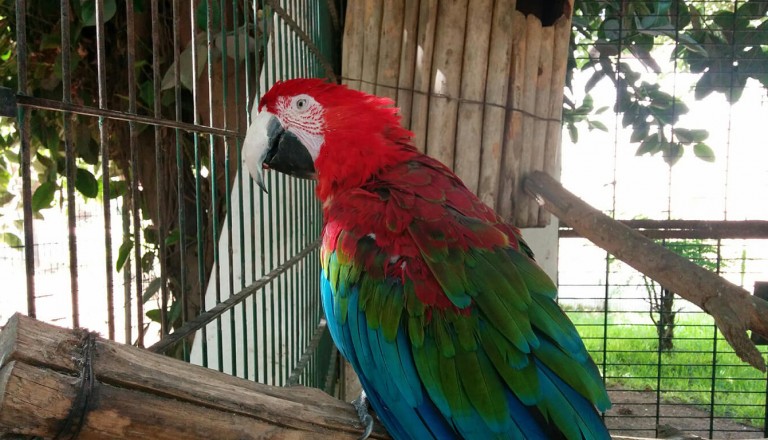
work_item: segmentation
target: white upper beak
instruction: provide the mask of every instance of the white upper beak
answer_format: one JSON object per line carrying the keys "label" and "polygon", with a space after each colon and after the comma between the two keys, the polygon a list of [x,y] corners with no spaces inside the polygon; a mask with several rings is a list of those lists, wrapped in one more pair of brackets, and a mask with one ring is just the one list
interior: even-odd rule
{"label": "white upper beak", "polygon": [[269,139],[268,126],[270,122],[275,116],[270,112],[263,110],[257,114],[248,128],[246,134],[242,148],[242,157],[243,163],[256,183],[266,192],[266,188],[263,177],[263,164],[269,149]]}

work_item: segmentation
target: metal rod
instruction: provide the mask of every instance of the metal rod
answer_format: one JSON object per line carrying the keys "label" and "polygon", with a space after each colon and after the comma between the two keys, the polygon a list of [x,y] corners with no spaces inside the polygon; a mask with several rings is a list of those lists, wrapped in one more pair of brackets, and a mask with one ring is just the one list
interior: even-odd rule
{"label": "metal rod", "polygon": [[[136,291],[136,307],[137,335],[136,346],[144,347],[143,280],[141,243],[142,237],[140,216],[141,204],[141,195],[139,191],[139,156],[137,142],[138,134],[135,121],[129,121],[129,144],[131,160],[130,165],[132,216],[134,243],[134,261],[136,277],[135,287]],[[135,21],[133,1],[126,1],[127,33],[127,60],[128,102],[130,114],[136,114],[137,110],[136,95],[135,61],[135,52],[136,48],[134,31]]]}
{"label": "metal rod", "polygon": [[[165,203],[161,202],[164,198],[163,195],[167,189],[166,177],[165,168],[165,158],[162,153],[161,146],[162,136],[160,126],[155,126],[155,159],[156,207],[158,218],[158,249],[160,265],[160,277],[161,281],[160,290],[160,312],[161,337],[169,333],[169,325],[167,316],[169,295],[168,287],[167,250],[166,241],[167,233],[167,219],[165,215]],[[162,118],[161,101],[160,54],[160,28],[158,2],[152,0],[151,6],[152,61],[153,69],[153,101],[154,119]]]}
{"label": "metal rod", "polygon": [[[76,222],[77,208],[75,200],[75,191],[77,171],[75,147],[72,139],[71,114],[64,111],[63,118],[63,129],[65,148],[65,171],[67,183],[67,212],[70,282],[72,324],[74,328],[80,327],[79,316],[79,298],[77,244]],[[69,0],[61,0],[60,6],[61,30],[61,63],[62,85],[62,103],[71,103],[71,40],[70,33]]]}
{"label": "metal rod", "polygon": [[176,342],[197,330],[202,328],[225,312],[255,293],[271,282],[312,252],[319,247],[319,239],[306,248],[300,253],[286,261],[268,273],[264,276],[236,294],[230,297],[186,323],[166,338],[149,347],[148,350],[155,352],[162,352]]}
{"label": "metal rod", "polygon": [[[116,110],[111,110],[104,107],[97,108],[74,104],[66,104],[59,101],[36,97],[27,96],[20,94],[16,96],[18,107],[66,112],[81,115],[98,117],[163,127],[180,129],[192,133],[208,134],[231,137],[238,137],[239,133],[230,130],[182,122],[178,120],[159,119],[149,116],[128,113]],[[99,65],[102,70],[104,66]]]}
{"label": "metal rod", "polygon": [[[105,257],[105,271],[107,296],[108,330],[110,339],[115,339],[115,320],[114,313],[115,307],[114,300],[111,215],[110,169],[109,165],[110,159],[107,129],[105,125],[105,115],[100,113],[107,111],[106,71],[105,50],[105,41],[103,17],[103,2],[97,0],[96,7],[97,70],[98,96],[98,109],[94,115],[99,117],[98,121],[99,131],[99,139],[101,159],[104,229]],[[130,344],[130,322],[125,322],[126,342]],[[84,114],[73,110],[73,104],[68,104],[67,109],[73,113]]]}
{"label": "metal rod", "polygon": [[299,359],[299,360],[287,379],[285,386],[293,386],[297,384],[299,377],[302,373],[311,359],[316,356],[316,350],[322,338],[327,330],[327,323],[325,319],[322,319],[317,326],[307,346]]}

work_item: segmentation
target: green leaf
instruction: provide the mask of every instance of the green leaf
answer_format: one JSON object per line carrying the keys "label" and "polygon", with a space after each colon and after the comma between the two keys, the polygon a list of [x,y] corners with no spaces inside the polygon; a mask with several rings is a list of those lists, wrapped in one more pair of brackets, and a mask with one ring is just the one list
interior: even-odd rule
{"label": "green leaf", "polygon": [[596,129],[607,132],[608,128],[602,122],[594,120],[590,120],[592,121],[588,121],[589,128],[590,130],[595,129]]}
{"label": "green leaf", "polygon": [[41,184],[35,191],[32,197],[32,207],[33,211],[39,211],[39,210],[51,207],[57,187],[54,182],[46,181]]}
{"label": "green leaf", "polygon": [[114,199],[122,196],[127,193],[127,183],[123,180],[115,180],[113,179],[109,181],[110,199]]}
{"label": "green leaf", "polygon": [[682,157],[684,153],[684,150],[681,144],[674,142],[666,142],[664,146],[665,153],[664,155],[664,159],[670,166],[674,166]]}
{"label": "green leaf", "polygon": [[[96,26],[96,0],[81,0],[81,6],[80,13],[83,26]],[[104,10],[103,11],[103,19],[105,23],[111,20],[114,16],[117,9],[115,0],[104,0],[103,3]]]}
{"label": "green leaf", "polygon": [[568,126],[569,137],[570,137],[572,143],[577,143],[578,141],[578,130],[575,125],[576,124],[569,123]]}
{"label": "green leaf", "polygon": [[687,144],[704,141],[708,136],[708,131],[703,129],[696,129],[674,128],[673,132],[679,141],[684,144]]}
{"label": "green leaf", "polygon": [[700,142],[695,144],[693,150],[695,156],[705,161],[710,162],[715,162],[715,154],[713,150],[705,143]]}
{"label": "green leaf", "polygon": [[142,303],[146,303],[159,291],[162,284],[162,278],[159,277],[152,280],[147,286],[142,296]]}
{"label": "green leaf", "polygon": [[129,257],[133,248],[133,242],[130,238],[126,238],[124,242],[121,245],[118,251],[118,255],[116,263],[116,270],[119,271],[122,269]]}
{"label": "green leaf", "polygon": [[75,186],[78,191],[86,197],[90,198],[94,198],[98,195],[99,189],[99,185],[97,180],[91,172],[81,168],[77,168]]}
{"label": "green leaf", "polygon": [[165,239],[165,244],[168,246],[172,245],[176,243],[180,240],[180,230],[177,228],[173,228]]}
{"label": "green leaf", "polygon": [[11,232],[4,232],[0,234],[0,238],[7,246],[21,250],[23,247],[23,243],[19,236]]}
{"label": "green leaf", "polygon": [[650,154],[652,155],[658,152],[660,147],[660,143],[659,138],[657,134],[653,134],[645,138],[639,147],[636,152],[636,156],[640,156],[646,154]]}
{"label": "green leaf", "polygon": [[147,310],[145,313],[146,317],[155,322],[161,322],[161,318],[160,311],[159,309],[153,309],[151,310]]}

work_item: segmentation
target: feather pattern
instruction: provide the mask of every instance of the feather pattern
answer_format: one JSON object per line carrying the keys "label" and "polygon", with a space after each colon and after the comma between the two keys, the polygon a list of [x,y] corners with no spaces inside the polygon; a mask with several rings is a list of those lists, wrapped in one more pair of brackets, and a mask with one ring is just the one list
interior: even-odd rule
{"label": "feather pattern", "polygon": [[417,151],[411,141],[412,134],[403,128],[391,101],[318,80],[297,79],[276,84],[262,99],[258,110],[272,113],[290,131],[302,131],[302,125],[280,113],[299,94],[310,94],[316,115],[322,113],[322,144],[314,160],[318,196],[323,203],[324,223],[321,251],[321,296],[332,338],[356,371],[376,414],[395,439],[610,439],[598,413],[611,405],[598,371],[569,319],[555,303],[556,286],[534,262],[532,253],[517,231],[471,193],[447,167]]}
{"label": "feather pattern", "polygon": [[[375,411],[396,438],[536,438],[609,439],[595,407],[604,411],[610,404],[597,369],[589,357],[572,323],[554,302],[556,287],[534,262],[517,230],[501,221],[464,188],[448,169],[425,156],[392,167],[354,191],[337,193],[325,207],[327,220],[323,240],[323,301],[334,338],[363,381]],[[421,189],[430,188],[424,197]]]}

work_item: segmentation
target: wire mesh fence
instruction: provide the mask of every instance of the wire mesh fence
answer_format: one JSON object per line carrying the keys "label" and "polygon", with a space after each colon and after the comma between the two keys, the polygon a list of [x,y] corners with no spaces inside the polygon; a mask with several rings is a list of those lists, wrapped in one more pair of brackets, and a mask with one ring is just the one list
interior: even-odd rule
{"label": "wire mesh fence", "polygon": [[[17,105],[16,123],[0,129],[15,131],[20,159],[8,172],[23,176],[13,194],[20,202],[2,218],[22,224],[23,237],[0,250],[1,272],[9,290],[27,295],[1,295],[0,321],[16,309],[60,324],[94,328],[112,339],[153,348],[234,375],[275,385],[300,383],[333,391],[338,373],[338,356],[327,333],[319,304],[317,239],[321,221],[312,183],[268,173],[266,196],[241,172],[240,142],[260,96],[276,80],[301,76],[335,77],[344,2],[301,0],[114,2],[0,0],[0,15],[16,44],[4,67],[14,72]],[[768,74],[753,48],[766,52],[766,17],[756,2],[619,2],[626,8],[612,11],[605,2],[586,1],[575,4],[572,96],[568,96],[562,178],[564,185],[615,218],[663,221],[686,218],[702,221],[768,219],[768,209],[757,195],[768,193],[768,158],[754,146],[762,137],[760,121],[768,120],[768,99],[757,77]],[[718,438],[768,436],[766,377],[739,362],[708,316],[587,242],[561,230],[559,274],[560,302],[576,323],[605,378],[615,403],[605,419],[616,434],[655,436],[659,424]],[[700,227],[695,237],[667,233],[660,241],[749,290],[768,273],[767,237],[714,234]],[[720,33],[700,47],[721,63],[719,70],[693,71],[686,50],[698,49],[685,35],[695,30],[696,20]],[[630,87],[643,89],[647,100],[626,112],[622,93]],[[591,109],[607,107],[584,126],[572,116],[586,109],[589,95]],[[706,149],[679,137],[706,128]],[[578,32],[596,19],[602,23],[593,35]],[[740,27],[724,18],[729,13],[752,24]],[[665,93],[669,105],[656,108],[649,104]],[[637,23],[629,9],[648,8]],[[567,143],[574,129],[581,133],[579,142]]]}
{"label": "wire mesh fence", "polygon": [[[24,235],[3,249],[2,259],[13,262],[3,268],[14,291],[28,293],[3,299],[3,321],[15,310],[66,326],[85,326],[125,343],[144,346],[231,374],[276,385],[301,383],[334,391],[338,359],[325,327],[319,304],[316,239],[322,224],[312,182],[271,175],[267,179],[270,197],[257,190],[241,168],[240,143],[260,97],[275,81],[296,77],[332,77],[337,34],[341,31],[336,3],[299,0],[168,2],[27,2],[22,0],[2,5],[1,14],[15,50],[9,61],[16,88],[16,125],[8,125],[8,136],[18,138],[20,188],[15,188],[23,209],[11,213]],[[172,336],[174,344],[156,345]]]}
{"label": "wire mesh fence", "polygon": [[[766,30],[768,20],[764,3],[732,1],[688,2],[581,2],[576,4],[572,62],[576,67],[566,105],[566,124],[571,136],[564,136],[562,182],[591,205],[642,230],[658,242],[749,291],[768,276],[765,233],[751,229],[749,220],[765,220],[768,213],[758,195],[768,191],[766,157],[759,146],[759,121],[768,120],[765,76],[768,72]],[[710,316],[565,228],[561,229],[559,274],[560,304],[568,310],[605,377],[614,405],[605,418],[613,433],[635,436],[666,434],[660,424],[710,438],[754,438],[766,435],[767,377],[739,360],[717,330]],[[587,122],[577,116],[588,113]]]}

